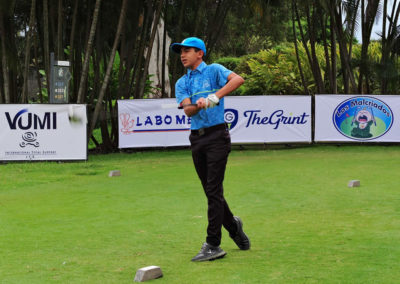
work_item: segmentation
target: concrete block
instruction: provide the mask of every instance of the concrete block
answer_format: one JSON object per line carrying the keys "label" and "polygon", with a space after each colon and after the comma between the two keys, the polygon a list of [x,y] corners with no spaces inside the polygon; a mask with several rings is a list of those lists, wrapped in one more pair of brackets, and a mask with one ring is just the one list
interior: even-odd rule
{"label": "concrete block", "polygon": [[360,181],[358,180],[350,180],[348,184],[348,187],[360,187]]}
{"label": "concrete block", "polygon": [[113,170],[109,172],[109,177],[120,176],[121,176],[121,174],[119,170]]}
{"label": "concrete block", "polygon": [[137,270],[134,280],[136,282],[142,282],[162,277],[163,275],[160,267],[156,266],[147,266],[149,267],[144,267]]}

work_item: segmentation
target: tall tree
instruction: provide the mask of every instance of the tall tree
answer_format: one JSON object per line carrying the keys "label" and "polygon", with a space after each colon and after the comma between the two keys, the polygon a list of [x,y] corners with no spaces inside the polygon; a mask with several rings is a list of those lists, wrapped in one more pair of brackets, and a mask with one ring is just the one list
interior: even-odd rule
{"label": "tall tree", "polygon": [[370,71],[368,55],[368,49],[370,42],[371,35],[372,29],[377,13],[379,6],[379,0],[368,0],[368,3],[365,3],[365,0],[361,0],[361,18],[362,42],[361,57],[360,72],[358,82],[358,93],[370,93],[371,91],[369,83],[369,79]]}
{"label": "tall tree", "polygon": [[106,72],[104,80],[100,90],[95,109],[92,117],[90,126],[88,134],[88,140],[92,135],[93,131],[96,125],[97,119],[102,108],[103,101],[104,97],[109,81],[115,57],[116,52],[120,39],[122,29],[126,14],[126,9],[128,0],[123,0],[117,29],[113,45]]}
{"label": "tall tree", "polygon": [[152,31],[150,37],[149,43],[147,47],[147,52],[144,65],[143,74],[140,84],[140,88],[139,95],[141,97],[143,97],[145,86],[145,81],[147,80],[147,76],[150,60],[152,50],[157,28],[160,18],[164,0],[158,0],[157,7],[155,14],[155,16],[153,22]]}
{"label": "tall tree", "polygon": [[15,0],[10,1],[0,1],[0,33],[1,49],[0,49],[2,61],[2,72],[4,92],[4,97],[5,103],[11,103],[13,98],[12,89],[12,79],[10,75],[12,72],[11,68],[14,62],[11,62],[18,56],[13,52],[12,45],[12,40],[14,37],[13,30],[10,26],[12,25],[12,15],[15,5]]}
{"label": "tall tree", "polygon": [[62,60],[63,58],[63,14],[63,0],[58,0],[58,13],[57,20],[58,18],[57,29],[57,51],[56,56],[57,54],[57,59]]}
{"label": "tall tree", "polygon": [[[381,39],[381,51],[382,55],[380,63],[378,66],[378,76],[380,79],[381,94],[394,93],[398,91],[398,82],[400,75],[400,73],[397,67],[396,57],[400,55],[398,50],[400,29],[397,24],[400,13],[400,3],[396,0],[394,0],[390,9],[387,8],[389,4],[387,0],[384,0]],[[388,12],[390,10],[390,15]]]}
{"label": "tall tree", "polygon": [[[317,33],[317,24],[318,26],[317,17],[321,15],[321,11],[317,7],[315,3],[311,4],[309,1],[302,2],[303,7],[307,24],[308,32],[308,38],[306,38],[306,34],[304,31],[297,3],[295,0],[294,7],[298,28],[299,28],[301,41],[306,52],[307,57],[313,74],[315,83],[317,87],[317,93],[325,93],[323,81],[321,71],[320,65],[317,58],[315,49]],[[311,13],[310,9],[311,7],[313,11]]]}
{"label": "tall tree", "polygon": [[85,98],[84,95],[85,84],[86,84],[88,74],[90,57],[94,40],[99,13],[100,10],[101,0],[96,0],[91,27],[89,37],[87,41],[87,45],[85,53],[85,57],[80,80],[79,85],[79,87],[77,99],[77,103],[83,103]]}
{"label": "tall tree", "polygon": [[[350,89],[347,83],[350,80],[351,90],[352,94],[357,92],[357,86],[352,67],[351,60],[351,48],[349,51],[347,46],[351,46],[352,37],[347,36],[349,29],[353,29],[356,27],[349,25],[349,17],[346,17],[346,20],[343,24],[343,17],[342,12],[347,6],[346,15],[352,15],[357,12],[353,12],[355,5],[347,5],[343,6],[342,0],[329,1],[331,0],[325,0],[324,5],[326,9],[330,14],[330,18],[333,23],[332,25],[334,30],[339,47],[339,50],[343,77],[344,85],[344,93],[350,93]],[[347,35],[344,27],[348,27]],[[352,0],[347,2],[355,1]]]}
{"label": "tall tree", "polygon": [[309,92],[307,84],[306,84],[300,59],[299,55],[299,51],[297,38],[296,23],[296,11],[295,4],[296,6],[295,0],[292,0],[291,3],[292,11],[291,9],[292,19],[292,25],[294,40],[294,44],[296,56],[297,61],[300,75],[305,94],[309,94]]}
{"label": "tall tree", "polygon": [[23,85],[22,98],[21,102],[23,103],[27,103],[28,99],[28,80],[30,61],[31,41],[34,30],[34,26],[36,6],[36,0],[32,0],[31,3],[30,16],[29,25],[29,29],[27,35],[25,52],[24,71],[24,81]]}
{"label": "tall tree", "polygon": [[50,48],[49,43],[50,45],[49,38],[49,17],[48,4],[48,0],[43,0],[43,29],[44,39],[43,43],[44,61],[45,68],[44,68],[46,75],[47,89],[49,96],[50,94]]}

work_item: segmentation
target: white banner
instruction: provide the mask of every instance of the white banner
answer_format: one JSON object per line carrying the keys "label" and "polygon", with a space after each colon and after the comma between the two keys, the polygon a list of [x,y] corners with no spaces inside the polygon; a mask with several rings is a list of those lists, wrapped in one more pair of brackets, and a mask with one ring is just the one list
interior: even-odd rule
{"label": "white banner", "polygon": [[[248,96],[244,97],[225,97],[225,120],[230,126],[232,143],[284,143],[288,142],[311,143],[311,97],[307,96]],[[176,108],[167,109],[162,106],[174,104],[176,99],[165,99],[153,100],[148,99],[144,100],[118,100],[119,126],[119,148],[152,147],[185,146],[189,145],[190,118],[186,117],[183,111]]]}
{"label": "white banner", "polygon": [[284,96],[265,96],[227,97],[225,103],[225,121],[231,124],[231,135],[233,143],[271,143],[302,142],[311,143],[311,96],[294,96],[286,95]]}
{"label": "white banner", "polygon": [[[188,138],[190,127],[190,119],[184,114],[183,110],[178,110],[175,99],[144,99],[140,100],[118,100],[119,132],[119,148],[152,147],[185,146],[190,144]],[[175,105],[176,107],[168,108],[164,108],[163,106]]]}
{"label": "white banner", "polygon": [[87,155],[86,112],[86,105],[50,104],[4,104],[0,106],[0,160],[8,161],[35,160],[87,160]]}
{"label": "white banner", "polygon": [[315,100],[315,142],[321,141],[366,142],[400,142],[400,119],[400,96],[380,95],[316,95]]}

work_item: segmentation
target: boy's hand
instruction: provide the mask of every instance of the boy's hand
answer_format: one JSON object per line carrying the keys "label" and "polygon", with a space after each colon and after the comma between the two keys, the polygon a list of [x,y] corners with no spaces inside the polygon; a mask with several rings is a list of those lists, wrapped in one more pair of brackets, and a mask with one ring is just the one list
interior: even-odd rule
{"label": "boy's hand", "polygon": [[217,94],[209,94],[207,98],[205,99],[207,107],[208,108],[210,108],[214,107],[219,104],[219,98],[215,95]]}
{"label": "boy's hand", "polygon": [[205,109],[214,107],[219,104],[219,99],[215,94],[211,94],[206,98],[201,98],[196,102],[198,107],[200,108],[204,108]]}

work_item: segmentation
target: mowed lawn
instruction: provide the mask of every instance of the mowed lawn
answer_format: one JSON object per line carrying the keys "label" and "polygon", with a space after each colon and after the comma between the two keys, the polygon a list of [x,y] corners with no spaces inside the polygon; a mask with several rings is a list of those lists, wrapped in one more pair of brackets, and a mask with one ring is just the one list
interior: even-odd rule
{"label": "mowed lawn", "polygon": [[[300,148],[255,150],[234,150],[230,155],[225,180],[225,195],[234,213],[243,219],[245,230],[253,243],[250,251],[239,251],[225,230],[221,246],[228,254],[225,258],[213,262],[194,263],[189,260],[199,251],[204,240],[207,221],[206,200],[193,166],[189,150],[182,150],[90,155],[87,162],[63,163],[49,162],[0,164],[0,283],[132,283],[137,269],[152,265],[160,266],[165,276],[149,283],[399,283],[400,275],[400,146],[309,146]],[[360,179],[361,188],[347,188],[348,181]],[[110,178],[107,173],[112,170],[121,170],[121,176]]]}

